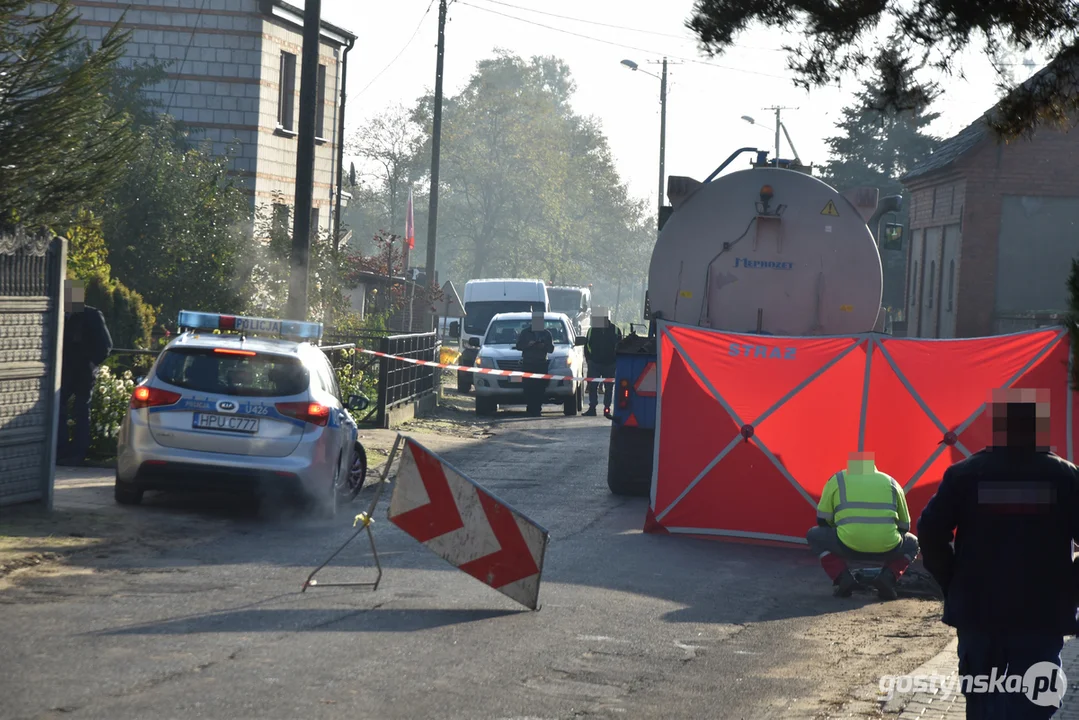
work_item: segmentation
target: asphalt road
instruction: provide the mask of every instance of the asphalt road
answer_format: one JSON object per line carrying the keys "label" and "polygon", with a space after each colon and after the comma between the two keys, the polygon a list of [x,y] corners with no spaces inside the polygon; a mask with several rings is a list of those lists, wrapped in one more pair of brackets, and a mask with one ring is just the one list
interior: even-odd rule
{"label": "asphalt road", "polygon": [[[20,572],[0,594],[0,717],[123,720],[186,718],[253,720],[308,718],[631,718],[804,718],[831,716],[882,672],[908,672],[946,643],[934,629],[938,604],[909,599],[882,606],[871,598],[833,599],[822,573],[806,552],[642,534],[646,501],[611,496],[605,483],[608,424],[601,418],[565,418],[552,412],[540,420],[505,415],[485,441],[431,435],[417,439],[551,531],[538,612],[529,611],[443,562],[385,520],[386,493],[374,529],[385,571],[379,590],[320,588],[298,593],[307,574],[351,534],[352,508],[333,521],[248,514],[239,509],[215,510],[211,498],[148,497],[145,506],[119,511],[166,518],[178,528],[148,541],[81,555],[59,572]],[[369,553],[359,540],[319,577],[325,581],[370,579],[374,572]]]}

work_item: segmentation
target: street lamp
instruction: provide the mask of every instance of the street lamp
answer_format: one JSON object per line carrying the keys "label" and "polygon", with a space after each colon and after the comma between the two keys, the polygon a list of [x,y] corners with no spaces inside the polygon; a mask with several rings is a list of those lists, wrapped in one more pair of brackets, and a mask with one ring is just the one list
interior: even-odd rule
{"label": "street lamp", "polygon": [[660,152],[659,157],[659,178],[658,197],[657,234],[659,229],[660,219],[664,205],[665,155],[666,102],[667,94],[667,72],[668,62],[665,56],[662,61],[662,77],[649,72],[641,70],[636,62],[626,59],[622,60],[621,64],[634,71],[639,71],[656,78],[661,81],[660,101],[661,105]]}
{"label": "street lamp", "polygon": [[792,150],[795,162],[800,164],[800,159],[791,139],[784,123],[779,122],[777,128],[771,128],[755,121],[753,117],[744,114],[741,119],[752,125],[757,125],[774,131],[776,135],[775,146],[775,160],[778,166],[780,147],[779,131],[781,130]]}

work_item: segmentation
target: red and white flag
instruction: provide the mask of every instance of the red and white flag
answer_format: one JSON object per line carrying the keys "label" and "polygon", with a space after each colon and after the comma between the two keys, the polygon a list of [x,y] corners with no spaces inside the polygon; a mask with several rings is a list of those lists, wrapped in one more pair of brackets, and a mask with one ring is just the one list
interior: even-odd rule
{"label": "red and white flag", "polygon": [[549,532],[488,493],[480,486],[412,439],[406,437],[389,509],[389,520],[449,563],[532,610],[537,609],[540,580]]}
{"label": "red and white flag", "polygon": [[407,246],[409,250],[414,249],[415,244],[414,221],[413,198],[412,190],[410,187],[407,205],[405,232],[405,238],[407,242]]}

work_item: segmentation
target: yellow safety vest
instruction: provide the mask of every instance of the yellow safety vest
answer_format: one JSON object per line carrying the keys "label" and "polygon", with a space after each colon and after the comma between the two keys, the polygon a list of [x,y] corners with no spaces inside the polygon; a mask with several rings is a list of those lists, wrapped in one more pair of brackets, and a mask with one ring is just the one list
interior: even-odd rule
{"label": "yellow safety vest", "polygon": [[875,470],[869,473],[848,476],[844,470],[835,474],[827,482],[818,505],[818,516],[836,528],[839,539],[847,547],[857,552],[874,553],[891,551],[904,539],[901,533],[909,532],[910,520],[903,490],[895,480],[887,474]]}

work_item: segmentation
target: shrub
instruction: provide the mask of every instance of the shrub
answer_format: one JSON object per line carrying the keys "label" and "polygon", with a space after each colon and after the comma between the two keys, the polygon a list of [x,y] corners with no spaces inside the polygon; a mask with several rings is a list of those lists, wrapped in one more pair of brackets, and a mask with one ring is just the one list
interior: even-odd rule
{"label": "shrub", "polygon": [[[131,373],[115,374],[105,365],[99,367],[95,373],[95,383],[91,393],[90,422],[90,444],[87,455],[92,458],[107,459],[115,457],[120,426],[127,412],[135,383]],[[74,419],[71,413],[72,406],[69,402],[67,429],[70,437],[74,430]]]}
{"label": "shrub", "polygon": [[154,308],[146,303],[140,294],[132,290],[116,279],[111,279],[103,273],[95,273],[86,279],[86,303],[98,309],[102,312],[116,348],[149,349],[151,345],[151,336],[156,313]]}

